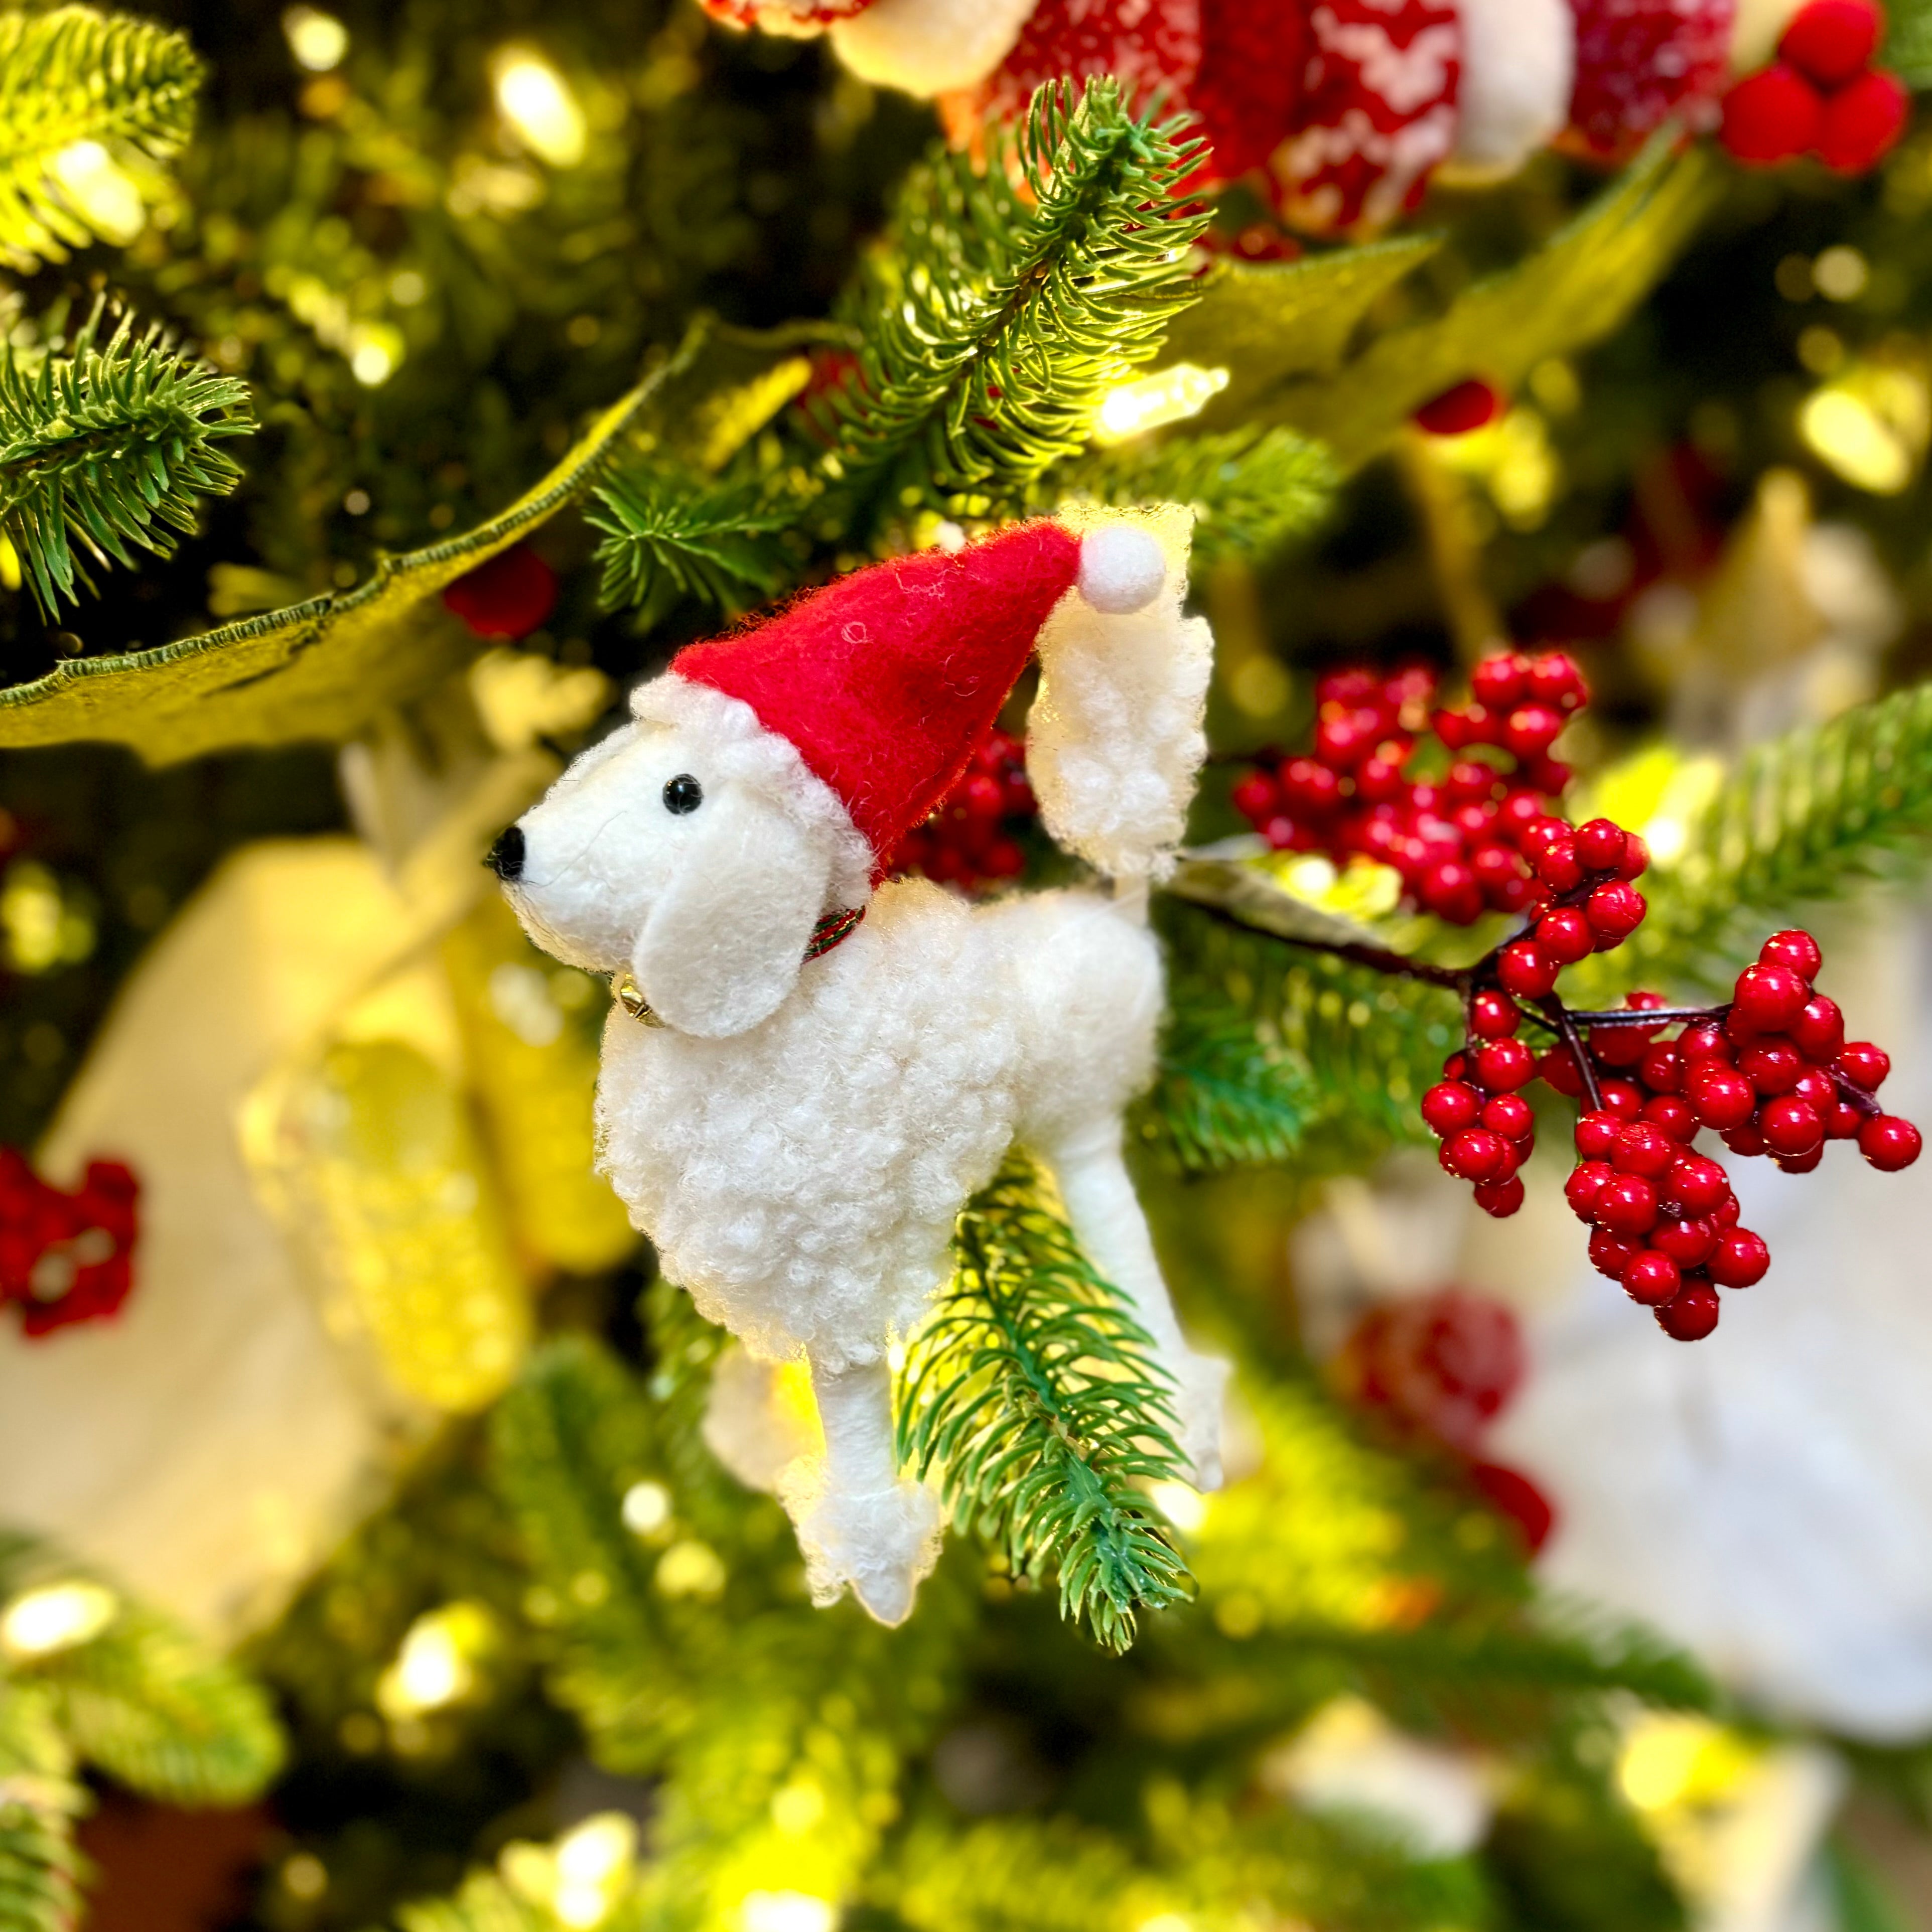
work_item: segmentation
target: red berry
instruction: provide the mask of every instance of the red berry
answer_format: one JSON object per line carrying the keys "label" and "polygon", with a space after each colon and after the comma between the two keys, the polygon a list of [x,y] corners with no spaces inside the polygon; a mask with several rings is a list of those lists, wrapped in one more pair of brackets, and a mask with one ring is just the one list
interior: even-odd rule
{"label": "red berry", "polygon": [[1790,1029],[1790,1036],[1807,1059],[1819,1064],[1828,1064],[1844,1046],[1844,1016],[1835,1002],[1822,994],[1810,1000]]}
{"label": "red berry", "polygon": [[1621,1281],[1624,1270],[1642,1250],[1642,1242],[1623,1240],[1600,1227],[1592,1234],[1588,1246],[1588,1258],[1598,1270],[1612,1280]]}
{"label": "red berry", "polygon": [[1588,1038],[1591,1051],[1600,1062],[1622,1071],[1638,1068],[1648,1051],[1649,1028],[1616,1025],[1593,1029]]}
{"label": "red berry", "polygon": [[1810,149],[1820,137],[1824,109],[1816,88],[1795,69],[1776,62],[1769,66],[1743,78],[1730,89],[1723,101],[1720,139],[1725,148],[1739,161],[1751,166],[1772,166],[1796,158]]}
{"label": "red berry", "polygon": [[1638,1175],[1649,1180],[1658,1180],[1670,1169],[1678,1156],[1678,1145],[1672,1138],[1654,1124],[1640,1120],[1622,1126],[1610,1157],[1612,1166],[1620,1173]]}
{"label": "red berry", "polygon": [[1545,1052],[1538,1060],[1537,1070],[1539,1077],[1558,1092],[1571,1098],[1580,1097],[1586,1090],[1574,1059],[1568,1047],[1557,1046]]}
{"label": "red berry", "polygon": [[1535,794],[1524,788],[1512,788],[1505,795],[1498,809],[1498,832],[1520,844],[1527,828],[1540,821],[1544,815],[1542,805]]}
{"label": "red berry", "polygon": [[1430,1088],[1423,1097],[1420,1109],[1423,1120],[1438,1137],[1446,1137],[1474,1124],[1481,1111],[1482,1102],[1474,1088],[1458,1081],[1445,1081]]}
{"label": "red berry", "polygon": [[1582,673],[1574,658],[1560,650],[1540,653],[1532,660],[1529,680],[1531,696],[1568,712],[1581,707],[1587,700],[1587,688]]}
{"label": "red berry", "polygon": [[1544,753],[1563,729],[1564,722],[1562,713],[1550,705],[1533,703],[1520,706],[1508,714],[1503,739],[1509,750],[1520,758],[1535,758]]}
{"label": "red berry", "polygon": [[1584,913],[1592,932],[1607,946],[1620,943],[1642,923],[1648,908],[1644,897],[1635,887],[1620,880],[1599,886],[1585,903]]}
{"label": "red berry", "polygon": [[1666,1198],[1694,1216],[1712,1212],[1731,1192],[1728,1178],[1720,1164],[1706,1157],[1691,1155],[1679,1158],[1666,1176],[1664,1192]]}
{"label": "red berry", "polygon": [[1789,929],[1772,935],[1762,946],[1759,957],[1760,964],[1788,968],[1808,982],[1814,980],[1822,964],[1822,952],[1813,935],[1801,929]]}
{"label": "red berry", "polygon": [[1460,860],[1444,859],[1432,866],[1424,876],[1418,896],[1426,910],[1451,924],[1472,924],[1484,910],[1484,896],[1472,868]]}
{"label": "red berry", "polygon": [[1355,773],[1357,799],[1372,804],[1396,800],[1402,787],[1401,769],[1402,760],[1378,752],[1362,764]]}
{"label": "red berry", "polygon": [[984,773],[974,772],[969,775],[958,789],[959,802],[970,817],[982,820],[997,820],[1004,814],[1005,800],[1004,788],[998,779]]}
{"label": "red berry", "polygon": [[1758,1113],[1756,1125],[1767,1145],[1776,1155],[1801,1157],[1822,1144],[1824,1125],[1815,1108],[1793,1094],[1768,1101]]}
{"label": "red berry", "polygon": [[1619,1080],[1606,1080],[1599,1082],[1599,1096],[1604,1108],[1624,1122],[1636,1119],[1641,1112],[1643,1096],[1632,1083]]}
{"label": "red berry", "polygon": [[1773,1155],[1774,1164],[1784,1172],[1795,1174],[1808,1173],[1815,1170],[1822,1160],[1825,1144],[1822,1141],[1807,1154],[1798,1155]]}
{"label": "red berry", "polygon": [[1501,1181],[1479,1184],[1473,1190],[1475,1202],[1483,1211],[1495,1218],[1507,1218],[1518,1212],[1526,1199],[1523,1181],[1513,1175]]}
{"label": "red berry", "polygon": [[1728,1192],[1711,1212],[1710,1217],[1720,1231],[1734,1228],[1738,1223],[1741,1210],[1735,1195]]}
{"label": "red berry", "polygon": [[1714,1060],[1728,1064],[1732,1058],[1732,1046],[1725,1034],[1721,1022],[1707,1020],[1687,1027],[1674,1043],[1687,1070],[1696,1061]]}
{"label": "red berry", "polygon": [[1841,1140],[1856,1138],[1867,1116],[1846,1101],[1838,1100],[1821,1114],[1825,1123],[1827,1140]]}
{"label": "red berry", "polygon": [[1495,989],[1485,989],[1474,994],[1469,1004],[1469,1022],[1472,1030],[1480,1038],[1494,1041],[1516,1034],[1520,1023],[1520,1013],[1513,1001]]}
{"label": "red berry", "polygon": [[1258,825],[1265,823],[1277,810],[1280,796],[1275,782],[1264,773],[1256,772],[1244,777],[1233,786],[1229,796],[1236,809],[1252,823]]}
{"label": "red berry", "polygon": [[1681,1145],[1687,1145],[1694,1141],[1701,1124],[1692,1108],[1679,1096],[1660,1094],[1645,1102],[1640,1120],[1654,1124]]}
{"label": "red berry", "polygon": [[1534,1115],[1528,1102],[1516,1092],[1499,1092],[1483,1108],[1481,1125],[1511,1141],[1520,1141],[1533,1130]]}
{"label": "red berry", "polygon": [[1531,661],[1520,653],[1507,651],[1494,653],[1480,660],[1471,673],[1471,694],[1488,710],[1508,712],[1528,695],[1532,670]]}
{"label": "red berry", "polygon": [[1768,1145],[1754,1120],[1722,1131],[1720,1138],[1732,1151],[1748,1157],[1754,1157],[1766,1154]]}
{"label": "red berry", "polygon": [[1470,1058],[1466,1052],[1459,1051],[1446,1058],[1442,1070],[1444,1080],[1460,1081],[1466,1079],[1469,1071]]}
{"label": "red berry", "polygon": [[1025,869],[1025,855],[1021,847],[1012,840],[999,840],[988,848],[980,864],[986,877],[995,880],[1016,878]]}
{"label": "red berry", "polygon": [[1804,1068],[1804,1063],[1795,1047],[1777,1040],[1762,1040],[1743,1049],[1738,1057],[1737,1071],[1751,1083],[1760,1095],[1769,1096],[1787,1094],[1795,1087]]}
{"label": "red berry", "polygon": [[1838,1070],[1858,1088],[1868,1094],[1875,1092],[1887,1077],[1891,1066],[1888,1055],[1872,1042],[1858,1042],[1847,1044],[1840,1052],[1835,1063]]}
{"label": "red berry", "polygon": [[1720,1234],[1714,1222],[1706,1217],[1674,1217],[1662,1220],[1648,1235],[1651,1245],[1683,1267],[1694,1267],[1703,1262],[1714,1248]]}
{"label": "red berry", "polygon": [[1334,810],[1340,801],[1340,781],[1336,772],[1328,764],[1306,757],[1299,757],[1286,762],[1279,772],[1280,790],[1291,808],[1318,817]]}
{"label": "red berry", "polygon": [[1538,880],[1549,890],[1559,894],[1573,890],[1582,882],[1584,872],[1576,857],[1573,838],[1565,827],[1537,847],[1529,854]]}
{"label": "red berry", "polygon": [[1586,1160],[1574,1168],[1564,1184],[1565,1199],[1579,1218],[1588,1222],[1593,1220],[1593,1207],[1598,1194],[1614,1172],[1608,1163],[1601,1160]]}
{"label": "red berry", "polygon": [[1618,1173],[1605,1183],[1593,1203],[1593,1216],[1598,1226],[1619,1237],[1628,1238],[1644,1235],[1654,1226],[1658,1216],[1656,1191],[1649,1181],[1636,1174]]}
{"label": "red berry", "polygon": [[1545,954],[1563,964],[1574,964],[1588,956],[1594,949],[1597,938],[1584,914],[1576,908],[1561,907],[1546,913],[1538,922],[1534,931],[1535,943]]}
{"label": "red berry", "polygon": [[1720,1131],[1741,1126],[1755,1112],[1757,1096],[1752,1084],[1738,1072],[1718,1063],[1704,1061],[1694,1064],[1685,1076],[1684,1095],[1704,1126]]}
{"label": "red berry", "polygon": [[1673,1339],[1689,1342],[1703,1339],[1714,1331],[1718,1324],[1720,1311],[1718,1296],[1707,1282],[1692,1282],[1683,1288],[1674,1298],[1654,1311],[1658,1325]]}
{"label": "red berry", "polygon": [[1468,1127],[1457,1132],[1444,1145],[1441,1160],[1448,1172],[1466,1180],[1479,1183],[1498,1179],[1510,1171],[1510,1156],[1507,1143],[1499,1136],[1480,1127]]}
{"label": "red berry", "polygon": [[1586,1162],[1608,1160],[1619,1143],[1623,1124],[1615,1114],[1606,1111],[1594,1111],[1580,1114],[1574,1132],[1576,1151]]}
{"label": "red berry", "polygon": [[1753,965],[1738,975],[1732,1006],[1732,1018],[1740,1018],[1752,1033],[1782,1031],[1798,1018],[1812,995],[1807,982],[1788,968],[1774,965]]}
{"label": "red berry", "polygon": [[1627,836],[1625,857],[1618,869],[1619,879],[1627,883],[1634,880],[1647,870],[1650,860],[1650,852],[1646,842],[1636,832],[1628,832]]}
{"label": "red berry", "polygon": [[1678,1091],[1682,1084],[1683,1063],[1677,1044],[1666,1041],[1648,1046],[1639,1065],[1639,1078],[1655,1095],[1672,1095]]}
{"label": "red berry", "polygon": [[1792,1090],[1793,1096],[1812,1106],[1828,1126],[1828,1118],[1840,1101],[1836,1084],[1829,1073],[1816,1067],[1809,1069],[1800,1076]]}
{"label": "red berry", "polygon": [[1480,377],[1471,377],[1437,394],[1414,412],[1416,424],[1432,435],[1444,436],[1461,436],[1486,425],[1502,412],[1502,399],[1495,388]]}
{"label": "red berry", "polygon": [[1859,174],[1874,166],[1892,147],[1903,131],[1910,113],[1910,98],[1898,77],[1888,72],[1868,70],[1826,98],[1815,142],[1816,152],[1826,165],[1843,174]]}
{"label": "red berry", "polygon": [[1636,1255],[1628,1265],[1622,1277],[1622,1285],[1632,1299],[1642,1304],[1655,1306],[1667,1302],[1678,1294],[1682,1285],[1682,1273],[1678,1264],[1667,1254],[1648,1247]]}
{"label": "red berry", "polygon": [[1489,1042],[1477,1051],[1474,1063],[1478,1083],[1491,1093],[1512,1092],[1526,1084],[1534,1073],[1534,1058],[1528,1046],[1518,1039],[1508,1038]]}
{"label": "red berry", "polygon": [[1558,964],[1528,940],[1519,940],[1502,948],[1497,962],[1498,976],[1504,989],[1520,998],[1534,1000],[1546,996],[1554,988],[1559,970]]}
{"label": "red berry", "polygon": [[1870,0],[1813,0],[1796,13],[1777,45],[1781,59],[1826,91],[1842,86],[1868,65],[1876,49],[1882,28],[1882,16]]}
{"label": "red berry", "polygon": [[1613,871],[1623,862],[1628,842],[1623,829],[1609,819],[1600,818],[1590,820],[1578,829],[1574,838],[1577,856],[1587,872]]}
{"label": "red berry", "polygon": [[1921,1152],[1922,1137],[1914,1124],[1900,1117],[1882,1114],[1865,1120],[1858,1132],[1859,1149],[1870,1164],[1881,1172],[1894,1172],[1911,1166]]}
{"label": "red berry", "polygon": [[1706,1266],[1712,1281],[1727,1288],[1748,1288],[1761,1280],[1769,1267],[1769,1248],[1760,1235],[1742,1227],[1732,1228],[1720,1237]]}

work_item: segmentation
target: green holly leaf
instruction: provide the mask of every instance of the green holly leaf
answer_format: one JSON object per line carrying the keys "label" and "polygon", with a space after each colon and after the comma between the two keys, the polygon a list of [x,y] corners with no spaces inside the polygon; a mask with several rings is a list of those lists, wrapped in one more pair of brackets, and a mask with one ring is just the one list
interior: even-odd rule
{"label": "green holly leaf", "polygon": [[1439,316],[1388,330],[1330,378],[1294,382],[1262,401],[1256,412],[1262,419],[1285,423],[1328,445],[1344,472],[1358,467],[1384,447],[1424,403],[1462,380],[1480,375],[1506,392],[1514,389],[1540,361],[1574,352],[1612,333],[1654,287],[1717,202],[1722,190],[1722,164],[1706,148],[1676,152],[1682,136],[1670,128],[1660,131],[1623,175],[1537,250],[1508,269],[1472,284]]}
{"label": "green holly leaf", "polygon": [[1441,248],[1443,236],[1423,233],[1343,248],[1287,263],[1252,264],[1226,260],[1210,269],[1198,283],[1200,299],[1171,323],[1161,361],[1228,370],[1229,382],[1197,419],[1203,428],[1242,425],[1263,397],[1294,378],[1330,374],[1339,367],[1354,330],[1378,298]]}
{"label": "green holly leaf", "polygon": [[36,681],[0,689],[0,749],[97,740],[124,743],[157,766],[233,748],[352,738],[383,712],[418,698],[478,652],[482,643],[440,602],[446,587],[536,530],[594,482],[652,405],[659,386],[680,376],[702,338],[696,329],[682,351],[610,409],[542,482],[510,507],[470,532],[400,556],[383,556],[365,583],[148,650],[65,662]]}

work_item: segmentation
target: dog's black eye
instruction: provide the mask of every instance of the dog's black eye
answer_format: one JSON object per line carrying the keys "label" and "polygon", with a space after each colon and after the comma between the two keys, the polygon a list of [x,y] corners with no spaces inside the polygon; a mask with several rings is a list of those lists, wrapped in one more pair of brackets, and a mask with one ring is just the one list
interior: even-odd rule
{"label": "dog's black eye", "polygon": [[665,783],[662,795],[664,805],[668,812],[681,816],[697,810],[703,802],[704,793],[699,781],[689,773],[676,775]]}

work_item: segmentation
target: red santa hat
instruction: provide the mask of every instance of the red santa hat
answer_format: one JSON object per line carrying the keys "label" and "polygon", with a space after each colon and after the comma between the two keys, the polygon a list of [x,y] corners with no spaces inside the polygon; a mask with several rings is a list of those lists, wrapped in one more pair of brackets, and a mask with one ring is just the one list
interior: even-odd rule
{"label": "red santa hat", "polygon": [[936,549],[872,566],[802,596],[772,617],[680,652],[666,674],[633,694],[634,716],[700,733],[726,769],[779,790],[796,813],[833,830],[841,854],[833,884],[839,904],[862,904],[893,849],[953,784],[1011,692],[1052,613],[1071,595],[1106,616],[1142,611],[1162,592],[1168,566],[1160,542],[1131,522],[1104,522],[1080,535],[1054,520],[1016,524],[952,551]]}

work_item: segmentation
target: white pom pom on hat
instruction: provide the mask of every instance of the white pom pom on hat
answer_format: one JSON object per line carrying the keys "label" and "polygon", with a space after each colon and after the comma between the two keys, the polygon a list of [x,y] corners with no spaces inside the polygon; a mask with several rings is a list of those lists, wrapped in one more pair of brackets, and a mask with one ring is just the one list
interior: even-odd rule
{"label": "white pom pom on hat", "polygon": [[1166,580],[1166,562],[1160,543],[1148,531],[1130,524],[1102,524],[1082,538],[1077,586],[1081,596],[1096,610],[1106,615],[1126,615],[1147,608],[1159,595]]}

